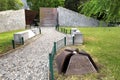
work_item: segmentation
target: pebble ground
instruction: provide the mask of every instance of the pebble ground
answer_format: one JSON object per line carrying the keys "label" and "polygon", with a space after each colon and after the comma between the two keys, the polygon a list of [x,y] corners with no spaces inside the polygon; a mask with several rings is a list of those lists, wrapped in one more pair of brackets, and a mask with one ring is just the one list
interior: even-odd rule
{"label": "pebble ground", "polygon": [[33,42],[32,42],[28,45],[13,52],[9,54],[5,55],[1,57],[0,58],[0,80],[49,80],[48,73],[49,67],[48,63],[49,64],[48,56],[52,49],[53,43],[53,42],[58,40],[64,37],[65,35],[56,31],[54,28],[55,27],[41,27],[42,34],[41,35],[38,39]]}

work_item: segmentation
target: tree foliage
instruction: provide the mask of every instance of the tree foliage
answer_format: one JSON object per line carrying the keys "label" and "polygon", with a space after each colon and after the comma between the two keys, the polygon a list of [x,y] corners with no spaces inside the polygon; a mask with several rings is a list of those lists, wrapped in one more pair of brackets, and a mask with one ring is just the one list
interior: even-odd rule
{"label": "tree foliage", "polygon": [[65,4],[64,2],[65,8],[78,12],[79,11],[78,7],[87,1],[89,0],[65,0]]}
{"label": "tree foliage", "polygon": [[82,5],[83,7],[81,11],[79,12],[82,13],[88,16],[94,16],[95,18],[99,18],[105,21],[113,21],[120,20],[120,4],[119,0],[91,0]]}
{"label": "tree foliage", "polygon": [[14,9],[12,10],[16,10],[19,9],[23,7],[23,4],[21,0],[0,0],[0,11],[9,10]]}
{"label": "tree foliage", "polygon": [[64,0],[27,0],[28,6],[29,4],[30,9],[35,10],[39,10],[40,7],[54,7],[63,6],[64,4]]}

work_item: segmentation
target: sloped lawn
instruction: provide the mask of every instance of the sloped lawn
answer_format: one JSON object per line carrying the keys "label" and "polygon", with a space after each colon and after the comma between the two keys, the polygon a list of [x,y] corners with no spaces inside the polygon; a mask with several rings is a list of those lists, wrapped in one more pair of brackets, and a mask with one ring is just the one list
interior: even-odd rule
{"label": "sloped lawn", "polygon": [[0,33],[0,54],[2,54],[8,51],[8,50],[12,49],[12,42],[11,42],[13,38],[13,34],[20,31],[24,31],[22,30],[16,30],[14,31],[6,32]]}
{"label": "sloped lawn", "polygon": [[[120,80],[120,27],[99,27],[95,28],[79,28],[79,29],[84,35],[83,34],[84,38],[84,45],[82,46],[73,46],[75,47],[79,47],[77,48],[83,49],[89,53],[90,53],[93,58],[99,69],[99,73],[92,74],[88,74],[80,76],[65,76],[59,75],[56,73],[55,73],[57,80]],[[69,29],[68,27],[67,29]]]}

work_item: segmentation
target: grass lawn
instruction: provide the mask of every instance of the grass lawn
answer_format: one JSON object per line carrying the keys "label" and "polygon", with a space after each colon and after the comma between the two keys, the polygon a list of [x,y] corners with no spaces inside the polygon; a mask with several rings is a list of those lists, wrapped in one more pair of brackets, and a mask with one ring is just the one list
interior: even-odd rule
{"label": "grass lawn", "polygon": [[22,30],[17,30],[13,31],[0,33],[0,54],[4,54],[3,53],[8,51],[8,50],[12,49],[12,44],[11,40],[13,39],[13,34],[20,31],[24,31]]}
{"label": "grass lawn", "polygon": [[[89,53],[90,53],[93,58],[93,59],[96,63],[99,69],[99,73],[92,74],[88,74],[80,76],[67,76],[59,75],[56,73],[55,73],[57,80],[120,80],[120,75],[119,77],[120,73],[120,27],[97,27],[92,28],[79,28],[79,29],[84,35],[84,45],[80,46],[75,46],[81,49],[83,49]],[[68,27],[67,29],[69,29]]]}

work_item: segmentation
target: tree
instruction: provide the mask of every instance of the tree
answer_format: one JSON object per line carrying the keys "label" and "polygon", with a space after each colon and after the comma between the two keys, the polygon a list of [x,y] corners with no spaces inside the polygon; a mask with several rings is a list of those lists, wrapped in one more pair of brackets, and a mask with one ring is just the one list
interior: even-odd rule
{"label": "tree", "polygon": [[83,8],[81,8],[83,9],[79,12],[82,13],[88,16],[92,16],[92,17],[96,18],[109,22],[109,21],[113,21],[120,20],[120,5],[119,0],[91,0],[82,5]]}
{"label": "tree", "polygon": [[28,6],[29,4],[30,9],[35,10],[39,10],[40,7],[54,7],[63,6],[64,4],[64,0],[27,0]]}
{"label": "tree", "polygon": [[0,0],[0,11],[7,10],[11,10],[11,9],[15,10],[19,9],[23,7],[23,4],[21,0]]}
{"label": "tree", "polygon": [[7,10],[7,0],[0,0],[0,11]]}
{"label": "tree", "polygon": [[65,8],[78,12],[80,10],[78,8],[79,6],[89,0],[65,0],[65,4],[64,2]]}

